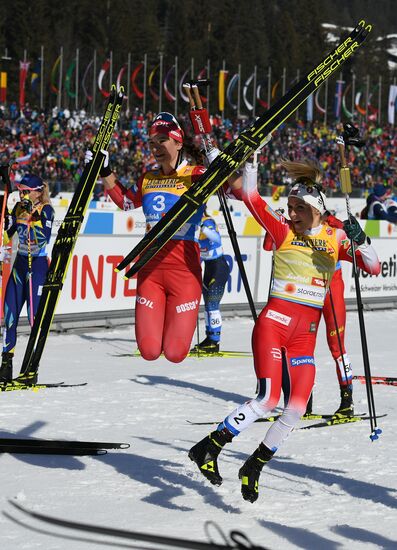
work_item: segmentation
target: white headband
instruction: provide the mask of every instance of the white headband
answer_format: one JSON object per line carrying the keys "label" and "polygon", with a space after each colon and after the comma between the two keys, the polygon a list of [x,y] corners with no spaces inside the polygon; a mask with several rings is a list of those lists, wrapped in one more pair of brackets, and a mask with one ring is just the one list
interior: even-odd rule
{"label": "white headband", "polygon": [[307,185],[300,183],[296,183],[291,190],[288,196],[292,196],[300,199],[309,204],[319,211],[322,216],[326,211],[326,207],[325,202],[326,198],[325,195],[314,186]]}

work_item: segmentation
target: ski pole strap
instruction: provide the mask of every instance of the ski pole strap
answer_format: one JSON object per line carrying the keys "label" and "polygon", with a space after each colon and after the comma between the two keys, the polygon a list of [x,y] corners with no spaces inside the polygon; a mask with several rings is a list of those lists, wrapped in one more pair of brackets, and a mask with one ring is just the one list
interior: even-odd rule
{"label": "ski pole strap", "polygon": [[193,127],[194,133],[197,135],[209,134],[212,130],[211,124],[209,118],[208,111],[203,108],[201,109],[196,109],[189,112],[190,119]]}
{"label": "ski pole strap", "polygon": [[189,114],[193,129],[195,134],[200,135],[211,134],[212,128],[207,109],[203,108],[200,96],[197,85],[184,84],[184,87],[189,100],[191,110],[190,110]]}

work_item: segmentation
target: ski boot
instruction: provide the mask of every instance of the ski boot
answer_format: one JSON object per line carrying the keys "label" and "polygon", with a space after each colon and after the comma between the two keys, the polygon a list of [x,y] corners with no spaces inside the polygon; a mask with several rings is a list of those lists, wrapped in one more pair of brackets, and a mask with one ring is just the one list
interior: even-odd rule
{"label": "ski boot", "polygon": [[239,477],[242,483],[241,488],[241,492],[244,500],[246,500],[252,503],[257,500],[259,493],[259,479],[263,466],[273,457],[274,452],[268,449],[262,442],[250,457],[249,457],[239,471]]}
{"label": "ski boot", "polygon": [[15,379],[15,383],[18,384],[26,386],[34,386],[37,382],[38,375],[36,370],[35,372],[22,373]]}
{"label": "ski boot", "polygon": [[304,416],[308,415],[308,416],[312,414],[313,404],[313,391],[310,395],[309,399],[307,403],[306,410],[304,414]]}
{"label": "ski boot", "polygon": [[353,390],[351,386],[345,386],[340,388],[341,398],[341,402],[339,408],[335,411],[334,416],[349,417],[354,416],[354,407],[352,395]]}
{"label": "ski boot", "polygon": [[204,354],[214,354],[219,352],[219,342],[212,340],[208,335],[201,343],[197,344],[192,348],[191,352],[199,354],[200,352]]}
{"label": "ski boot", "polygon": [[221,431],[215,430],[191,448],[188,454],[189,458],[197,464],[201,473],[214,485],[221,485],[222,480],[217,463],[217,458],[225,444],[232,441],[233,435],[225,427]]}
{"label": "ski boot", "polygon": [[12,382],[13,373],[12,375],[13,367],[13,352],[2,352],[2,362],[0,368],[0,383],[6,384],[6,383]]}

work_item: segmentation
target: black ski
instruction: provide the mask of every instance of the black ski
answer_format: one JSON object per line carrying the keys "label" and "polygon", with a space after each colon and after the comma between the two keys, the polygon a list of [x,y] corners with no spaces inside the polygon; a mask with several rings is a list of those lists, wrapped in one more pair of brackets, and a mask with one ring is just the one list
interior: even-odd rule
{"label": "black ski", "polygon": [[[329,420],[335,418],[335,419],[340,418],[345,418],[341,415],[329,414],[316,414],[305,414],[299,419],[302,421],[325,420],[323,419]],[[274,422],[280,418],[281,414],[271,416],[257,419],[255,422]],[[210,425],[219,424],[220,422],[214,421],[198,422],[187,420],[190,425]],[[355,416],[360,418],[365,416],[365,414],[355,415]]]}
{"label": "black ski", "polygon": [[[204,359],[209,358],[231,358],[252,357],[252,352],[238,351],[230,351],[222,350],[218,352],[209,353],[202,351],[191,350],[186,357],[191,357]],[[125,353],[111,354],[111,356],[118,357],[141,357],[141,354],[139,350],[134,351],[136,352],[130,353]],[[163,354],[160,355],[163,356]]]}
{"label": "black ski", "polygon": [[[306,429],[319,428],[340,425],[344,425],[358,422],[366,420],[370,420],[371,417],[367,415],[363,416],[341,417],[331,418],[322,422],[299,428],[297,429]],[[376,418],[381,418],[387,416],[387,414],[383,414],[381,415],[377,415]]]}
{"label": "black ski", "polygon": [[21,375],[37,373],[41,356],[45,345],[60,294],[64,283],[74,247],[100,171],[104,157],[100,150],[107,149],[120,113],[123,99],[123,93],[121,89],[118,93],[113,85],[106,110],[92,147],[93,159],[85,168],[76,189],[65,217],[59,230],[53,247],[51,261],[34,321],[21,367]]}
{"label": "black ski", "polygon": [[130,445],[126,443],[83,441],[53,440],[41,439],[9,438],[0,438],[0,453],[6,453],[43,454],[66,455],[74,455],[78,456],[91,455],[101,455],[106,454],[108,449],[127,449]]}
{"label": "black ski", "polygon": [[[184,539],[177,537],[171,537],[114,528],[99,525],[76,522],[50,516],[26,508],[14,500],[8,500],[10,504],[25,515],[51,525],[54,525],[68,529],[81,531],[129,540],[140,541],[153,544],[163,545],[174,548],[179,548],[195,550],[242,550],[246,549],[259,550],[267,550],[266,547],[255,545],[251,542],[246,535],[238,531],[231,531],[230,536],[230,544],[227,537],[222,534],[226,544],[217,544],[213,542],[203,542]],[[16,521],[13,517],[8,514],[3,512],[8,518]]]}
{"label": "black ski", "polygon": [[326,80],[335,72],[339,70],[344,61],[358,49],[364,41],[372,27],[361,20],[347,39],[336,48],[318,65],[290,90],[275,104],[252,124],[249,128],[244,130],[210,165],[204,174],[181,197],[177,202],[120,263],[117,267],[116,272],[124,269],[139,256],[138,260],[125,274],[125,278],[130,278],[140,270],[173,236],[180,228],[197,210],[249,157],[254,151],[264,143],[268,134],[273,132]]}
{"label": "black ski", "polygon": [[43,446],[18,445],[0,444],[0,453],[17,454],[62,455],[85,456],[95,456],[107,454],[107,450],[101,449],[78,447],[67,447],[67,448],[42,445]]}
{"label": "black ski", "polygon": [[14,381],[9,383],[0,383],[0,392],[5,392],[27,390],[31,390],[35,391],[43,389],[63,388],[67,388],[82,387],[87,385],[87,382],[82,383],[70,384],[65,384],[64,382],[54,383],[39,383],[30,385]]}

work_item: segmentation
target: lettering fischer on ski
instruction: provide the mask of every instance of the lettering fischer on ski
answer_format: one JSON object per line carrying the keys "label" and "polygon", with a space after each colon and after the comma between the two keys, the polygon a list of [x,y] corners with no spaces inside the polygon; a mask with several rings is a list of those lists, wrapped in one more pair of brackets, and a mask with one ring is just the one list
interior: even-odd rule
{"label": "lettering fischer on ski", "polygon": [[[311,81],[314,77],[314,82],[316,86],[321,85],[323,81],[327,78],[351,55],[352,55],[359,46],[356,40],[354,40],[349,36],[343,43],[339,45],[333,53],[326,57],[324,61],[317,66],[308,76],[308,80]],[[360,21],[360,24],[365,23]]]}
{"label": "lettering fischer on ski", "polygon": [[373,27],[362,19],[347,38],[330,53],[311,71],[263,114],[249,127],[241,132],[237,138],[212,162],[206,171],[180,198],[177,202],[164,216],[145,236],[131,252],[117,266],[116,271],[120,271],[126,268],[135,260],[134,264],[125,274],[125,278],[130,278],[140,270],[173,236],[179,229],[214,192],[230,177],[232,173],[242,165],[255,150],[266,142],[267,136],[273,132],[306,101],[308,97],[344,63],[362,44]]}
{"label": "lettering fischer on ski", "polygon": [[92,147],[93,157],[91,162],[87,164],[80,179],[73,196],[68,210],[59,230],[52,250],[51,261],[25,353],[21,369],[21,375],[37,373],[40,360],[67,272],[75,244],[90,201],[95,184],[102,166],[104,157],[101,151],[107,149],[120,113],[124,95],[121,87],[118,91],[113,84],[105,112]]}

